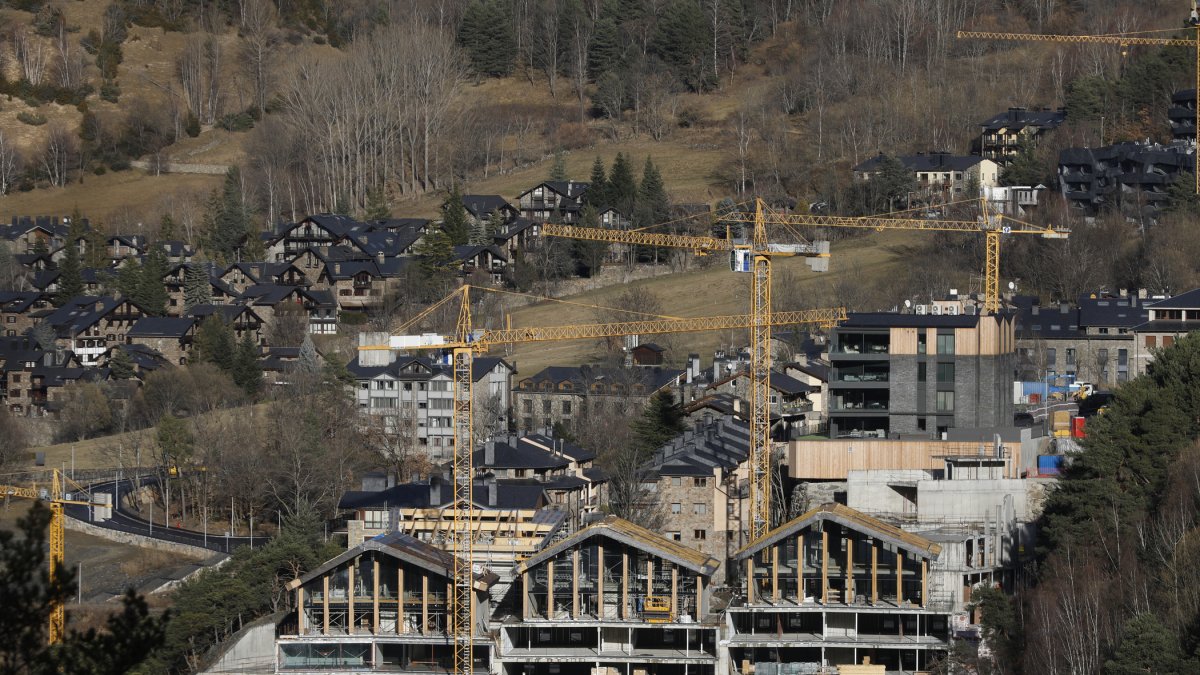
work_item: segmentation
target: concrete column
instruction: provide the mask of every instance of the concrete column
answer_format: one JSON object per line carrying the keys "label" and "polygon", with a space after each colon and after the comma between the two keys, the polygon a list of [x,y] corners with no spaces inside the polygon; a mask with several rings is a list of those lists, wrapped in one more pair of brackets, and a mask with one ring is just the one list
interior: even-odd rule
{"label": "concrete column", "polygon": [[327,574],[322,577],[323,589],[322,599],[323,603],[323,620],[322,635],[329,635],[329,576]]}
{"label": "concrete column", "polygon": [[829,564],[828,530],[822,529],[822,554],[821,577],[821,587],[820,596],[824,604],[828,604],[829,600],[828,595],[828,562]]}
{"label": "concrete column", "polygon": [[378,635],[380,632],[380,612],[379,581],[380,564],[378,558],[373,558],[373,582],[372,586],[373,602],[373,634]]}
{"label": "concrete column", "polygon": [[355,566],[357,559],[356,557],[349,562],[347,578],[348,582],[347,595],[348,600],[347,623],[347,634],[350,635],[354,634],[356,628],[355,623]]}

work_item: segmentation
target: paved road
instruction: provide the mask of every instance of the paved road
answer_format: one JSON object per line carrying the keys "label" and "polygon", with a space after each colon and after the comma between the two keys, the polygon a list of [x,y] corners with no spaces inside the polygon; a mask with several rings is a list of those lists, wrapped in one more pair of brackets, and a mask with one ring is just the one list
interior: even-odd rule
{"label": "paved road", "polygon": [[[219,534],[198,532],[171,527],[165,527],[158,523],[151,524],[128,509],[120,506],[113,509],[112,517],[104,522],[93,521],[90,507],[74,505],[66,505],[65,512],[71,517],[101,527],[118,531],[148,536],[155,539],[200,547],[219,552],[231,552],[239,547],[248,545],[261,546],[268,541],[268,537],[224,537]],[[134,488],[136,479],[130,478],[118,481],[112,480],[90,484],[89,488],[94,493],[107,493],[125,495]],[[143,485],[156,483],[157,479],[153,477],[142,477],[139,482]]]}

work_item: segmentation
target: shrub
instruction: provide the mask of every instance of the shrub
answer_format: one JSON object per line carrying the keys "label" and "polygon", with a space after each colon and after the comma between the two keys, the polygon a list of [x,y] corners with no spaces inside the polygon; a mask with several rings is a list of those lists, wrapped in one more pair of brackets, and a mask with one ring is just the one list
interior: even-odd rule
{"label": "shrub", "polygon": [[578,122],[569,122],[558,125],[553,134],[553,145],[564,150],[570,150],[583,148],[591,146],[593,142],[591,129],[585,124]]}
{"label": "shrub", "polygon": [[107,82],[101,86],[100,92],[100,96],[103,100],[114,103],[118,102],[121,91],[119,86],[114,82]]}
{"label": "shrub", "polygon": [[101,176],[106,174],[108,169],[103,165],[98,165],[93,168],[94,175]]}
{"label": "shrub", "polygon": [[25,124],[33,126],[39,126],[44,125],[47,121],[45,117],[37,113],[33,113],[26,111],[22,111],[17,114],[17,119]]}
{"label": "shrub", "polygon": [[217,124],[218,127],[234,132],[250,131],[254,126],[254,120],[250,115],[245,112],[227,114],[221,117]]}
{"label": "shrub", "polygon": [[201,131],[200,123],[198,117],[193,113],[189,111],[185,126],[185,133],[190,137],[197,137]]}

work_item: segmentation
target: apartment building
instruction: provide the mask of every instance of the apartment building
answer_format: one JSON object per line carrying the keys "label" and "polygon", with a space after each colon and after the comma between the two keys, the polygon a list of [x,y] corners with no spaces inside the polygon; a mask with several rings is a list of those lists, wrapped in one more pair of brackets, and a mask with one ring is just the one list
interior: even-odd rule
{"label": "apartment building", "polygon": [[513,413],[517,427],[522,430],[545,429],[557,424],[570,425],[573,421],[590,413],[599,414],[636,415],[653,395],[660,391],[674,391],[679,385],[684,374],[683,370],[654,367],[623,368],[592,366],[567,367],[563,366],[550,366],[529,377],[520,380],[513,391],[514,409]]}
{"label": "apartment building", "polygon": [[1058,174],[1060,190],[1071,206],[1088,215],[1092,215],[1105,208],[1118,207],[1129,215],[1154,216],[1167,201],[1169,187],[1181,173],[1193,171],[1195,149],[1188,141],[1177,141],[1167,145],[1148,142],[1126,142],[1098,148],[1066,148],[1059,153]]}
{"label": "apartment building", "polygon": [[855,313],[831,332],[829,343],[829,437],[891,437],[912,434],[934,437],[953,427],[994,427],[1011,425],[1013,411],[1012,390],[1015,350],[1013,314],[1007,312],[985,315],[961,313],[975,309],[956,301],[951,314]]}
{"label": "apartment building", "polygon": [[1066,109],[1050,110],[1029,110],[1023,107],[1011,107],[1007,111],[996,115],[981,124],[980,155],[1003,165],[1010,163],[1024,144],[1044,133],[1051,131],[1061,125],[1066,119]]}

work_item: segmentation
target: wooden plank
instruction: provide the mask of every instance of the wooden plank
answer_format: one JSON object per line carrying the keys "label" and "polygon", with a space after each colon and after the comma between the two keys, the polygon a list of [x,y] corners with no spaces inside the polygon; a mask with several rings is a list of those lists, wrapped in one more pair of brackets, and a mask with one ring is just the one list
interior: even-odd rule
{"label": "wooden plank", "polygon": [[796,562],[797,586],[797,604],[802,604],[805,596],[804,587],[804,551],[805,537],[802,531],[798,536]]}
{"label": "wooden plank", "polygon": [[828,531],[822,528],[822,555],[821,578],[821,596],[823,604],[828,604],[829,600],[828,595],[828,566],[829,558]]}
{"label": "wooden plank", "polygon": [[780,601],[779,578],[779,548],[776,544],[772,549],[772,592],[773,600],[777,605]]}
{"label": "wooden plank", "polygon": [[904,557],[902,549],[897,548],[896,553],[896,602],[897,606],[901,606],[903,602],[903,561]]}
{"label": "wooden plank", "polygon": [[378,558],[373,556],[373,587],[372,591],[373,599],[373,634],[377,636],[380,632],[380,609],[379,584],[380,566]]}
{"label": "wooden plank", "polygon": [[914,327],[894,327],[890,329],[889,341],[889,354],[910,355],[917,355],[917,341],[918,329]]}
{"label": "wooden plank", "polygon": [[872,577],[872,598],[871,602],[874,606],[878,601],[878,550],[879,548],[877,540],[872,539],[871,555]]}
{"label": "wooden plank", "polygon": [[329,635],[329,575],[327,574],[322,577],[323,589],[322,599],[323,601],[323,620],[322,635]]}
{"label": "wooden plank", "polygon": [[846,594],[845,601],[848,605],[853,602],[855,595],[853,568],[854,563],[853,556],[853,537],[847,532],[844,539],[846,546],[845,591]]}
{"label": "wooden plank", "polygon": [[429,630],[428,601],[429,587],[429,576],[427,571],[422,570],[422,621],[421,634],[427,634]]}
{"label": "wooden plank", "polygon": [[606,570],[603,544],[598,544],[598,559],[599,563],[597,567],[598,578],[597,579],[597,618],[604,619],[604,590]]}
{"label": "wooden plank", "polygon": [[629,604],[628,599],[629,577],[628,575],[629,569],[628,548],[623,548],[622,553],[622,574],[621,597],[621,610],[620,614],[623,619],[629,619]]}
{"label": "wooden plank", "polygon": [[528,570],[522,573],[522,620],[530,620],[529,607],[529,601],[531,589],[529,584],[530,580],[530,576]]}
{"label": "wooden plank", "polygon": [[399,634],[405,632],[405,609],[404,605],[405,601],[405,590],[404,586],[405,582],[405,576],[403,562],[397,566],[398,601],[397,614],[396,633]]}
{"label": "wooden plank", "polygon": [[706,613],[704,605],[704,576],[696,574],[696,600],[695,605],[696,616],[692,618],[698,622],[703,620]]}
{"label": "wooden plank", "polygon": [[298,635],[305,635],[305,621],[304,598],[304,589],[302,585],[297,588],[296,604],[297,608],[297,623],[298,627],[297,632]]}
{"label": "wooden plank", "polygon": [[555,578],[554,559],[547,560],[547,611],[546,618],[552,620],[555,618]]}
{"label": "wooden plank", "polygon": [[349,562],[348,571],[348,585],[347,594],[348,602],[347,625],[347,634],[353,635],[357,627],[355,624],[355,568],[358,558],[356,557]]}
{"label": "wooden plank", "polygon": [[678,571],[676,566],[672,563],[671,578],[671,614],[673,622],[677,618],[678,612]]}
{"label": "wooden plank", "polygon": [[921,582],[922,586],[921,597],[921,607],[926,608],[928,601],[928,561],[922,558],[921,563]]}
{"label": "wooden plank", "polygon": [[572,605],[572,618],[578,619],[580,615],[580,596],[579,589],[580,559],[580,552],[577,547],[573,552]]}
{"label": "wooden plank", "polygon": [[745,567],[746,587],[745,591],[747,603],[755,603],[754,582],[754,567],[753,556],[748,556],[745,561]]}

